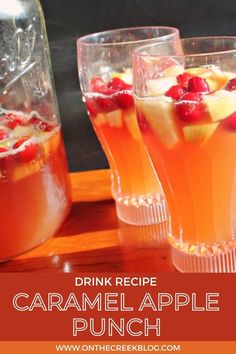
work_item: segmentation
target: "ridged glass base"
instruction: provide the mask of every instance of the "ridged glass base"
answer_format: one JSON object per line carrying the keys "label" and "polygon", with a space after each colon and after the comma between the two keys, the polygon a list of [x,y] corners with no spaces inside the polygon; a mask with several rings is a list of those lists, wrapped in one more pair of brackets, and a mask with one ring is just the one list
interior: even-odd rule
{"label": "ridged glass base", "polygon": [[211,245],[207,245],[201,244],[196,246],[194,245],[184,244],[171,242],[172,254],[172,261],[174,265],[179,271],[184,272],[214,273],[232,273],[236,272],[236,241],[229,241]]}
{"label": "ridged glass base", "polygon": [[132,197],[119,197],[115,199],[116,205],[117,214],[120,220],[126,223],[134,225],[145,225],[158,224],[167,221],[168,217],[167,207],[165,199],[162,195],[158,194],[159,195],[151,195],[147,197],[146,196]]}
{"label": "ridged glass base", "polygon": [[135,245],[139,248],[142,249],[146,248],[150,249],[163,248],[170,247],[167,241],[168,229],[169,231],[169,226],[168,222],[158,223],[160,224],[144,225],[132,225],[124,223],[120,221],[119,226],[119,234],[122,241],[125,245]]}

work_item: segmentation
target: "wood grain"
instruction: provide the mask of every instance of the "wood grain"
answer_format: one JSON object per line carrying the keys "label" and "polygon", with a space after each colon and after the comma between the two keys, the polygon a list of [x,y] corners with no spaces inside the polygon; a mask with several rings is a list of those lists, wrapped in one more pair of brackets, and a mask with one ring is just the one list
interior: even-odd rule
{"label": "wood grain", "polygon": [[169,249],[165,242],[159,241],[160,235],[166,236],[167,224],[142,227],[128,225],[121,222],[117,219],[114,203],[111,196],[110,187],[110,170],[98,170],[89,172],[71,173],[72,193],[73,204],[70,215],[56,236],[35,249],[0,265],[0,272],[34,272],[38,271],[49,272],[154,272],[171,272],[176,271],[171,263]]}

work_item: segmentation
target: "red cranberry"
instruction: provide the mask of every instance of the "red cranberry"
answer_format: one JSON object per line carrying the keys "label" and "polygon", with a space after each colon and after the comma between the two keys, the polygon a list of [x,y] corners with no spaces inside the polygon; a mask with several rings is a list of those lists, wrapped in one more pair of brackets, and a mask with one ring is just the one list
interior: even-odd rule
{"label": "red cranberry", "polygon": [[28,138],[25,138],[21,139],[14,143],[13,148],[13,149],[17,149],[19,147],[25,142],[29,139]]}
{"label": "red cranberry", "polygon": [[104,82],[101,78],[94,78],[91,83],[91,86],[94,92],[97,92],[104,96],[98,96],[91,99],[86,99],[87,108],[89,112],[92,117],[96,116],[100,112],[109,112],[118,109],[118,108],[127,109],[133,106],[133,97],[127,92],[125,92],[116,96],[113,96],[115,93],[126,90],[131,90],[133,86],[126,83],[122,79],[115,77],[110,80],[107,85]]}
{"label": "red cranberry", "polygon": [[37,117],[33,117],[29,119],[28,123],[35,125],[40,123],[42,121]]}
{"label": "red cranberry", "polygon": [[2,140],[6,138],[7,137],[7,133],[3,130],[0,129],[0,140]]}
{"label": "red cranberry", "polygon": [[117,90],[111,87],[106,87],[105,85],[105,87],[101,89],[99,93],[104,94],[102,95],[110,96],[116,93],[117,91]]}
{"label": "red cranberry", "polygon": [[7,127],[11,129],[15,129],[14,128],[22,123],[22,120],[18,117],[15,115],[11,113],[10,113],[5,116],[6,120],[7,118],[6,125]]}
{"label": "red cranberry", "polygon": [[208,93],[210,90],[209,91],[209,86],[206,80],[200,77],[195,76],[191,78],[190,77],[188,84],[188,90],[191,92],[201,93],[202,92]]}
{"label": "red cranberry", "polygon": [[181,101],[178,101],[180,102],[176,104],[176,110],[179,117],[181,119],[187,122],[193,122],[198,121],[201,119],[205,109],[205,107],[202,101],[202,99],[200,95],[196,93],[192,92],[187,92],[181,97]]}
{"label": "red cranberry", "polygon": [[92,98],[86,98],[86,106],[89,113],[91,117],[95,117],[99,112],[98,103],[97,105],[96,99]]}
{"label": "red cranberry", "polygon": [[49,132],[52,131],[53,127],[53,126],[45,121],[41,121],[39,125],[39,128],[45,132]]}
{"label": "red cranberry", "polygon": [[192,79],[193,75],[191,74],[186,72],[182,74],[181,74],[176,77],[178,84],[182,85],[183,86],[188,87],[188,84],[191,77]]}
{"label": "red cranberry", "polygon": [[103,79],[100,77],[96,77],[92,79],[91,82],[91,90],[94,92],[100,92],[101,89],[104,88],[105,84]]}
{"label": "red cranberry", "polygon": [[32,117],[29,121],[29,123],[37,126],[37,127],[45,132],[50,132],[53,128],[54,127],[47,122],[40,119],[36,117]]}
{"label": "red cranberry", "polygon": [[166,96],[170,97],[175,100],[179,100],[182,95],[186,92],[186,90],[182,85],[178,84],[179,85],[174,85],[165,93],[165,97]]}
{"label": "red cranberry", "polygon": [[[105,87],[99,92],[104,96],[97,96],[95,99],[100,111],[103,112],[109,112],[117,109],[116,97],[112,96],[113,95],[117,92],[112,88]],[[105,97],[106,96],[108,97]]]}
{"label": "red cranberry", "polygon": [[114,89],[116,92],[119,91],[124,90],[128,90],[132,89],[132,85],[127,84],[126,82],[119,78],[115,77],[116,78],[112,78],[108,83],[107,87],[110,88]]}
{"label": "red cranberry", "polygon": [[100,108],[100,111],[104,112],[108,112],[118,109],[115,97],[107,97],[109,98],[103,97],[96,97],[96,101],[98,104]]}
{"label": "red cranberry", "polygon": [[116,99],[118,106],[122,109],[128,109],[132,107],[133,107],[134,103],[133,97],[132,94],[131,94],[127,92],[124,92],[117,95]]}
{"label": "red cranberry", "polygon": [[227,130],[231,130],[236,132],[236,112],[235,112],[229,116],[223,121],[223,125]]}
{"label": "red cranberry", "polygon": [[8,151],[8,149],[4,147],[0,147],[0,153],[2,153]]}
{"label": "red cranberry", "polygon": [[231,91],[236,89],[236,78],[234,78],[230,80],[227,84],[225,88],[226,90]]}
{"label": "red cranberry", "polygon": [[[23,162],[27,162],[31,161],[36,157],[38,149],[38,145],[34,144],[30,143],[32,144],[30,144],[24,148],[24,150],[19,152],[18,156],[19,156],[21,161]],[[17,149],[18,148],[29,139],[27,138],[23,138],[18,141],[13,145],[13,149]]]}
{"label": "red cranberry", "polygon": [[13,129],[21,123],[19,120],[15,119],[13,120],[12,120],[6,123],[7,127],[11,129]]}

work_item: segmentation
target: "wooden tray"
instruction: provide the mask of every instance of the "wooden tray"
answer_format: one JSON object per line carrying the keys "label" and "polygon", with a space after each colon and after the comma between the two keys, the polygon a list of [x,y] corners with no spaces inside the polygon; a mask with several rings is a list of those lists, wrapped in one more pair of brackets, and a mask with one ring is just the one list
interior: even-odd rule
{"label": "wooden tray", "polygon": [[137,227],[124,224],[117,220],[114,202],[111,197],[110,188],[110,175],[109,170],[98,170],[89,172],[71,173],[73,203],[71,213],[57,235],[35,249],[0,265],[0,272],[48,271],[53,272],[154,272],[171,272],[176,271],[171,263],[169,248],[157,241],[157,235],[166,233],[166,225],[145,227]]}

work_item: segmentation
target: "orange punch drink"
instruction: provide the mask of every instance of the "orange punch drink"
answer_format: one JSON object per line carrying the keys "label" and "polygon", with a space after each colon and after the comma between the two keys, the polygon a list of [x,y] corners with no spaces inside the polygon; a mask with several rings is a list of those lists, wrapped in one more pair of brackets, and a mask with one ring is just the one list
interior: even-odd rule
{"label": "orange punch drink", "polygon": [[236,272],[236,169],[235,161],[236,151],[236,38],[227,37],[225,38],[200,38],[182,40],[183,54],[174,56],[158,56],[158,45],[140,48],[134,55],[135,94],[139,125],[146,145],[166,195],[171,220],[169,235],[169,241],[172,247],[173,264],[181,271],[194,272]]}
{"label": "orange punch drink", "polygon": [[160,184],[147,152],[138,126],[132,92],[131,51],[142,43],[150,43],[155,39],[160,41],[178,37],[178,30],[171,28],[151,27],[143,28],[124,29],[105,32],[86,36],[79,39],[77,43],[78,53],[78,62],[80,81],[87,110],[96,133],[106,155],[111,169],[112,177],[112,192],[116,203],[117,215],[122,221],[136,225],[156,224],[167,220],[167,214],[165,200]]}

